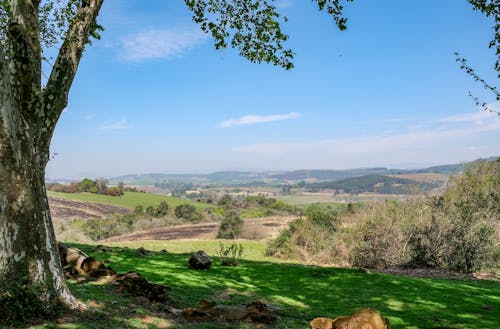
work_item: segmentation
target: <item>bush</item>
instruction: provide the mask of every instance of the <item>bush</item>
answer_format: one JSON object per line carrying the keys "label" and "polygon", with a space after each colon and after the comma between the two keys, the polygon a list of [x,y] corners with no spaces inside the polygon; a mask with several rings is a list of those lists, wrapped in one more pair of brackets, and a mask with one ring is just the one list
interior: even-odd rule
{"label": "bush", "polygon": [[197,222],[201,220],[202,218],[202,214],[198,212],[196,208],[192,205],[186,204],[182,204],[176,207],[174,212],[176,217],[182,219],[180,218],[185,219],[192,222]]}
{"label": "bush", "polygon": [[222,266],[236,266],[241,258],[243,254],[243,248],[241,244],[232,243],[227,247],[222,243],[219,244],[219,250],[215,252],[219,258],[220,262]]}
{"label": "bush", "polygon": [[297,219],[289,224],[288,228],[282,231],[280,235],[275,240],[270,242],[266,249],[266,255],[282,258],[297,258],[308,263],[312,262],[317,263],[326,263],[330,264],[337,261],[340,253],[338,244],[334,242],[337,229],[338,221],[337,216],[317,205],[308,208],[305,212],[307,217]]}
{"label": "bush", "polygon": [[308,218],[295,220],[268,246],[266,254],[279,257],[288,257],[323,262],[333,259],[338,262],[346,262],[354,266],[375,268],[381,267],[407,266],[445,269],[469,273],[479,269],[498,266],[500,252],[498,231],[500,214],[500,159],[493,162],[480,163],[467,169],[463,175],[453,179],[445,192],[440,196],[422,196],[417,199],[399,202],[395,201],[387,201],[346,208],[340,215],[316,205],[307,208],[305,212]]}
{"label": "bush", "polygon": [[227,214],[222,221],[218,231],[217,238],[224,239],[233,239],[237,238],[240,234],[244,223],[242,219],[238,216],[236,212],[232,211]]}

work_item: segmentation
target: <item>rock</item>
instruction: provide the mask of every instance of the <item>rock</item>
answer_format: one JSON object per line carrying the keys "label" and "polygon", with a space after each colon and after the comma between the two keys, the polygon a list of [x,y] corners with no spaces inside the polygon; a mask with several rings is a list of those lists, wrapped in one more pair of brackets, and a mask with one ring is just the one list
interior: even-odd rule
{"label": "rock", "polygon": [[145,297],[154,302],[171,303],[170,292],[170,288],[165,286],[152,283],[148,282],[143,276],[136,272],[129,272],[124,274],[120,274],[115,277],[115,282],[119,287],[120,291],[125,291],[134,296],[141,296]]}
{"label": "rock", "polygon": [[107,267],[101,262],[91,257],[86,257],[82,262],[79,268],[76,268],[78,274],[88,277],[96,278],[98,277],[114,275],[117,273],[111,267]]}
{"label": "rock", "polygon": [[147,250],[142,247],[141,247],[136,250],[135,255],[139,257],[145,257],[150,255],[154,253],[153,252],[149,250]]}
{"label": "rock", "polygon": [[74,278],[78,276],[82,276],[95,278],[105,276],[115,275],[117,273],[111,268],[106,266],[101,262],[93,258],[88,256],[80,250],[76,248],[72,248],[62,243],[58,243],[59,252],[64,274],[66,278]]}
{"label": "rock", "polygon": [[357,311],[351,316],[340,316],[333,319],[329,318],[319,318],[313,319],[310,323],[311,329],[335,329],[350,328],[354,329],[361,328],[366,328],[389,329],[391,328],[389,320],[381,315],[377,310],[370,308],[362,308]]}
{"label": "rock", "polygon": [[207,321],[211,319],[211,315],[208,313],[204,311],[197,308],[189,307],[182,311],[182,317],[188,321]]}
{"label": "rock", "polygon": [[253,301],[245,306],[248,317],[249,320],[255,323],[263,323],[268,324],[273,322],[277,320],[277,315],[268,308],[266,304],[261,301]]}
{"label": "rock", "polygon": [[112,248],[104,245],[97,245],[95,251],[100,253],[103,252],[112,252],[113,250]]}
{"label": "rock", "polygon": [[190,259],[189,260],[189,267],[196,269],[209,269],[212,263],[212,260],[205,252],[200,250],[192,254]]}
{"label": "rock", "polygon": [[318,318],[316,318],[311,321],[310,322],[311,329],[331,329],[334,319],[322,317]]}

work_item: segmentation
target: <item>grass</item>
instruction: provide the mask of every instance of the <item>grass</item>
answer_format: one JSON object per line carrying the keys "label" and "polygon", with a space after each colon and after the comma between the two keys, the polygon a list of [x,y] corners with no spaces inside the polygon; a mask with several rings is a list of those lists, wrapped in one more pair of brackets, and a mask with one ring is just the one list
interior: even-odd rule
{"label": "grass", "polygon": [[124,207],[132,209],[138,206],[146,207],[150,206],[157,207],[161,201],[166,201],[170,208],[174,208],[181,204],[190,204],[201,210],[214,207],[214,206],[208,204],[190,201],[186,199],[167,196],[157,194],[136,192],[126,192],[121,196],[112,196],[89,193],[66,193],[47,191],[48,196],[88,202],[92,202]]}
{"label": "grass", "polygon": [[[132,247],[143,245],[150,249],[166,248],[168,253],[159,252],[144,258],[136,258],[134,249],[115,247],[113,252],[96,254],[92,245],[74,245],[90,255],[102,260],[119,272],[138,271],[151,281],[172,287],[172,298],[182,307],[195,306],[201,298],[212,299],[227,304],[245,304],[252,300],[260,299],[279,308],[280,318],[273,328],[309,328],[308,323],[311,319],[321,316],[333,317],[350,314],[360,307],[374,307],[391,320],[392,328],[450,328],[459,329],[472,328],[497,329],[500,318],[500,283],[494,281],[427,279],[379,274],[356,269],[340,269],[271,262],[262,257],[248,256],[260,252],[258,246],[251,243],[246,244],[247,256],[237,267],[224,267],[215,262],[211,270],[197,271],[186,268],[189,254],[184,252],[212,246],[206,242],[175,241],[171,242],[143,242],[126,245]],[[157,316],[134,298],[119,296],[113,286],[87,281],[82,283],[70,282],[71,288],[78,297],[87,302],[94,301],[100,305],[101,312],[84,315],[78,318],[65,320],[62,326],[66,328],[203,328],[254,328],[247,323],[185,323],[179,320]],[[57,328],[53,322],[35,328]],[[257,248],[251,252],[252,246]]]}

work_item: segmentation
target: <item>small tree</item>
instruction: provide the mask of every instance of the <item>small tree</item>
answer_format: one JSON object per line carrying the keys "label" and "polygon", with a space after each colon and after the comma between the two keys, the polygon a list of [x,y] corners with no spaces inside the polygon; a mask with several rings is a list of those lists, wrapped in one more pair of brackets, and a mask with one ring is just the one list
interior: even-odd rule
{"label": "small tree", "polygon": [[231,211],[227,213],[222,221],[218,231],[217,238],[224,239],[233,239],[238,238],[240,234],[244,223],[242,219],[238,215],[235,211]]}

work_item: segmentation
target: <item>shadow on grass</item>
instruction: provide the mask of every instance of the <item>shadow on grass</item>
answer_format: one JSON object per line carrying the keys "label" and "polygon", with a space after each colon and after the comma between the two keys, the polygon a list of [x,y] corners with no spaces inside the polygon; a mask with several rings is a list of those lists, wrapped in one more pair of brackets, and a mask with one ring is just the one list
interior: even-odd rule
{"label": "shadow on grass", "polygon": [[[354,269],[340,269],[301,265],[281,264],[269,262],[243,261],[236,267],[222,267],[215,263],[211,270],[199,271],[188,269],[187,262],[190,254],[178,254],[156,253],[144,258],[137,258],[133,249],[114,248],[114,252],[95,254],[92,246],[74,244],[79,248],[105,262],[119,272],[137,271],[153,282],[172,287],[172,298],[182,307],[193,306],[202,298],[211,299],[228,304],[246,304],[252,300],[259,299],[278,307],[281,318],[274,328],[308,328],[308,322],[315,317],[323,316],[332,317],[351,314],[361,307],[373,307],[389,318],[394,328],[497,328],[500,321],[500,284],[492,281],[427,279],[387,275]],[[111,289],[104,286],[99,288],[91,283],[71,285],[75,294],[86,301],[91,297],[107,305],[102,312],[104,317],[118,307],[124,307],[130,310],[130,306],[120,306],[126,299],[119,302],[117,296],[104,293],[104,301],[98,299],[103,295],[94,289]],[[247,324],[197,324],[173,323],[170,328],[246,328]],[[110,328],[128,328],[131,320],[138,314],[125,314],[128,320],[122,322],[113,316],[114,322]],[[76,328],[98,328],[91,326],[76,326]]]}

